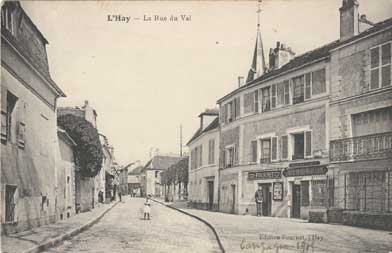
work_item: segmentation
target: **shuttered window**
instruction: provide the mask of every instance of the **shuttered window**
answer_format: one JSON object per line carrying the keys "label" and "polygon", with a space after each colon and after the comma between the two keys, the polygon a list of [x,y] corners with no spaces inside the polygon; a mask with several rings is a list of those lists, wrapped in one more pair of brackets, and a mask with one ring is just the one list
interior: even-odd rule
{"label": "shuttered window", "polygon": [[284,82],[284,101],[285,105],[289,105],[290,103],[290,84],[289,80],[285,81]]}
{"label": "shuttered window", "polygon": [[244,113],[250,113],[255,111],[255,101],[254,92],[250,92],[252,93],[245,94],[244,97]]}
{"label": "shuttered window", "polygon": [[203,153],[202,147],[204,146],[200,145],[199,148],[199,167],[202,167],[203,165],[202,153]]}
{"label": "shuttered window", "polygon": [[210,140],[209,141],[209,154],[208,161],[209,165],[214,164],[215,161],[214,160],[215,145],[215,141],[216,140],[212,139]]}
{"label": "shuttered window", "polygon": [[391,43],[389,42],[382,45],[375,47],[370,50],[370,89],[376,89],[381,87],[390,86],[391,84]]}
{"label": "shuttered window", "polygon": [[270,87],[266,87],[268,88],[263,88],[262,91],[262,112],[270,111],[271,110],[270,95]]}
{"label": "shuttered window", "polygon": [[277,155],[278,151],[277,147],[278,147],[277,143],[278,139],[277,137],[272,137],[271,140],[271,159],[272,161],[276,161],[277,159]]}
{"label": "shuttered window", "polygon": [[260,91],[256,90],[254,92],[254,112],[257,113],[259,112],[259,92]]}
{"label": "shuttered window", "polygon": [[256,163],[257,161],[257,140],[253,140],[252,142],[251,140],[251,162]]}
{"label": "shuttered window", "polygon": [[239,118],[240,116],[240,97],[236,97],[234,101],[235,101],[235,119]]}
{"label": "shuttered window", "polygon": [[286,134],[285,136],[281,136],[281,156],[282,160],[287,160],[288,158],[288,137]]}
{"label": "shuttered window", "polygon": [[311,157],[312,155],[312,132],[310,131],[305,131],[305,157]]}
{"label": "shuttered window", "polygon": [[18,147],[23,149],[25,146],[25,140],[26,122],[25,118],[27,105],[25,102],[20,100],[19,103],[19,109],[18,107],[19,114],[18,133]]}
{"label": "shuttered window", "polygon": [[321,94],[326,92],[326,71],[324,68],[313,72],[312,73],[312,95],[316,95]]}
{"label": "shuttered window", "polygon": [[277,103],[276,101],[277,107],[278,107],[282,105],[284,105],[285,101],[284,87],[284,83],[282,82],[277,84]]}

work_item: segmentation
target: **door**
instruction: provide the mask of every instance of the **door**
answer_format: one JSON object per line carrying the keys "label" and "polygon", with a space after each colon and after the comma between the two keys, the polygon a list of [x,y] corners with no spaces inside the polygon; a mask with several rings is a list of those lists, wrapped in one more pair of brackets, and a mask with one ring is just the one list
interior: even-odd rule
{"label": "door", "polygon": [[213,209],[214,195],[214,181],[208,181],[208,209],[211,210]]}
{"label": "door", "polygon": [[13,222],[15,218],[15,198],[16,186],[8,185],[6,185],[5,198],[6,202],[5,213],[5,221],[8,222]]}
{"label": "door", "polygon": [[292,187],[293,194],[292,199],[293,197],[292,203],[293,201],[292,208],[292,217],[295,218],[300,218],[300,207],[301,193],[301,189],[300,185],[293,184]]}
{"label": "door", "polygon": [[262,210],[262,215],[265,216],[271,216],[272,204],[272,197],[270,189],[271,189],[271,184],[262,184],[263,199]]}
{"label": "door", "polygon": [[232,195],[232,200],[231,213],[233,213],[234,215],[235,211],[236,195],[236,185],[231,185]]}

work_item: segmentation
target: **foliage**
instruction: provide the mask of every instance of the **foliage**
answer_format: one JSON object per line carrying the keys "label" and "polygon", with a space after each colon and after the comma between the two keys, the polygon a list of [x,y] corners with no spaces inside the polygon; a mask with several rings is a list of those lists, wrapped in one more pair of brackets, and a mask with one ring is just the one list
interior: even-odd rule
{"label": "foliage", "polygon": [[175,164],[171,166],[166,170],[161,173],[161,184],[164,185],[169,185],[176,184],[180,182],[186,184],[188,183],[188,157],[185,157]]}
{"label": "foliage", "polygon": [[103,156],[102,147],[100,142],[98,133],[96,129],[92,124],[83,118],[70,114],[59,116],[57,121],[59,126],[66,131],[75,142],[77,144],[74,148],[75,159],[78,166],[77,166],[80,170],[80,174],[85,177],[93,177],[97,175],[101,169]]}

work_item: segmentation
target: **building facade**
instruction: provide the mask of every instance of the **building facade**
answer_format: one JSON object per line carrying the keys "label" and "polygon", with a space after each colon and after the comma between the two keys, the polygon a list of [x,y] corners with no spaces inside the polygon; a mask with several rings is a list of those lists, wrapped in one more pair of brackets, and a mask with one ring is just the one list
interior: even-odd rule
{"label": "building facade", "polygon": [[190,205],[196,208],[212,210],[218,210],[218,198],[219,176],[219,143],[220,138],[218,112],[217,110],[207,110],[199,115],[200,121],[200,127],[186,145],[189,147],[190,154],[188,176],[188,200]]}
{"label": "building facade", "polygon": [[49,72],[48,61],[46,50],[47,41],[23,10],[19,2],[4,2],[1,9],[1,216],[2,232],[9,233],[24,230],[42,224],[56,221],[57,197],[56,190],[56,160],[57,131],[56,110],[57,98],[66,96],[52,79]]}
{"label": "building facade", "polygon": [[356,213],[362,213],[361,218],[353,225],[372,226],[392,229],[392,181],[392,92],[391,77],[392,18],[376,24],[370,23],[369,29],[362,31],[357,29],[359,21],[353,17],[358,16],[358,1],[348,1],[340,10],[342,19],[346,19],[346,23],[341,24],[341,38],[342,44],[331,50],[331,97],[329,109],[330,121],[330,168],[334,173],[334,198],[333,207],[343,211],[329,217],[332,221],[351,224],[350,217]]}
{"label": "building facade", "polygon": [[344,0],[340,9],[340,28],[341,34],[339,39],[298,56],[288,47],[280,43],[269,52],[269,67],[265,68],[264,57],[257,56],[263,52],[259,28],[252,67],[246,83],[219,100],[221,133],[220,146],[219,210],[239,214],[256,214],[255,192],[260,185],[263,192],[262,215],[267,216],[328,220],[328,211],[337,208],[347,210],[388,212],[390,207],[390,166],[391,150],[389,145],[391,126],[390,118],[391,100],[390,88],[391,78],[391,19],[376,24],[367,20],[365,15],[358,15],[358,2],[353,0]]}
{"label": "building facade", "polygon": [[159,197],[163,194],[162,190],[161,183],[160,173],[165,170],[166,170],[172,165],[178,162],[182,158],[177,156],[161,155],[157,154],[146,164],[141,172],[141,184],[142,192],[143,196],[154,196]]}

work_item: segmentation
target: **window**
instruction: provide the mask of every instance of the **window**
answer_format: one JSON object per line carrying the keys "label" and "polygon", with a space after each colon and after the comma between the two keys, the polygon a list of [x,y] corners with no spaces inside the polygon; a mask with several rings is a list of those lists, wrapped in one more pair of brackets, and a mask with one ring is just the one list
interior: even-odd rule
{"label": "window", "polygon": [[270,87],[266,87],[261,90],[262,92],[262,112],[270,111],[271,107],[270,102]]}
{"label": "window", "polygon": [[278,145],[277,141],[278,141],[277,137],[271,137],[271,152],[272,150],[271,154],[272,152],[271,156],[271,160],[274,161],[278,160],[277,153],[277,143]]}
{"label": "window", "polygon": [[226,148],[225,157],[225,167],[228,168],[233,166],[234,164],[234,162],[235,150],[233,146],[231,147]]}
{"label": "window", "polygon": [[239,118],[240,114],[240,97],[236,97],[233,101],[234,105],[234,119],[235,119]]}
{"label": "window", "polygon": [[209,139],[209,154],[208,161],[209,165],[214,164],[214,159],[215,153],[214,155],[215,149],[215,139],[211,139],[210,141]]}
{"label": "window", "polygon": [[257,163],[257,142],[258,141],[254,140],[252,141],[251,142],[251,162],[253,163]]}
{"label": "window", "polygon": [[307,73],[306,75],[305,73],[305,99],[310,99],[311,97],[311,73]]}
{"label": "window", "polygon": [[304,80],[303,76],[298,76],[300,77],[293,78],[293,104],[304,102]]}
{"label": "window", "polygon": [[290,84],[288,79],[287,81],[285,81],[283,82],[284,86],[284,104],[286,105],[290,104]]}
{"label": "window", "polygon": [[203,166],[202,157],[202,145],[200,145],[199,148],[199,165],[198,163],[199,167],[201,167]]}
{"label": "window", "polygon": [[244,113],[250,113],[255,111],[255,97],[254,92],[250,92],[252,93],[245,94],[244,97]]}
{"label": "window", "polygon": [[353,137],[358,136],[381,133],[392,131],[392,107],[387,107],[369,111],[360,113],[352,115],[352,133]]}
{"label": "window", "polygon": [[13,222],[16,220],[15,215],[16,199],[17,187],[12,185],[6,185],[5,188],[5,222]]}
{"label": "window", "polygon": [[155,171],[155,178],[157,178],[159,173],[159,171]]}
{"label": "window", "polygon": [[375,47],[370,50],[370,89],[376,89],[381,87],[390,86],[391,84],[391,42]]}
{"label": "window", "polygon": [[285,104],[285,100],[284,87],[284,83],[282,82],[277,84],[277,106],[280,106]]}
{"label": "window", "polygon": [[12,10],[6,6],[3,6],[1,9],[1,25],[6,28],[9,32],[13,33],[13,17]]}
{"label": "window", "polygon": [[[4,141],[9,141],[11,140],[11,136],[13,132],[13,128],[12,126],[14,119],[13,121],[13,116],[16,103],[18,99],[18,98],[8,91],[6,91],[5,105],[2,105],[1,118],[1,140]],[[2,100],[4,99],[3,97]]]}
{"label": "window", "polygon": [[296,133],[292,134],[293,146],[293,151],[292,160],[302,159],[310,157],[312,157],[312,132],[310,131],[303,131],[305,132]]}
{"label": "window", "polygon": [[267,163],[271,162],[271,140],[269,137],[268,139],[264,139],[260,140],[261,149],[260,162],[261,163]]}
{"label": "window", "polygon": [[227,118],[226,123],[231,122],[233,120],[233,116],[234,112],[233,114],[232,102],[228,102],[230,103],[226,104],[227,108]]}
{"label": "window", "polygon": [[312,89],[311,87],[312,92],[312,96],[315,95],[321,94],[326,92],[326,71],[324,68],[313,72],[312,73]]}
{"label": "window", "polygon": [[271,106],[272,108],[276,108],[277,100],[277,87],[276,87],[277,85],[275,84],[271,86],[271,94],[272,92],[271,99]]}

